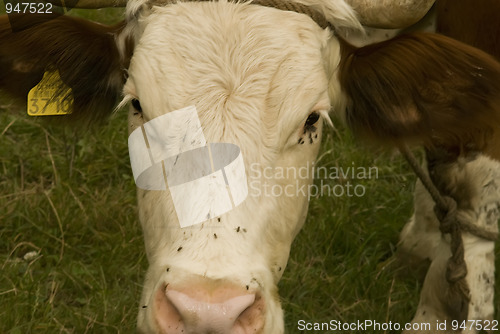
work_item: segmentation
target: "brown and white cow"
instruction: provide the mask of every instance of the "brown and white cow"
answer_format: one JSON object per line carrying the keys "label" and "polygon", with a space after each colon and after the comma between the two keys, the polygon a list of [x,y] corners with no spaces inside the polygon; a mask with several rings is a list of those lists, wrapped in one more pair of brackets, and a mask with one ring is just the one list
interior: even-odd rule
{"label": "brown and white cow", "polygon": [[[467,271],[460,274],[464,276],[470,290],[469,299],[464,305],[460,305],[449,293],[450,286],[446,278],[446,270],[450,256],[450,236],[442,234],[434,210],[434,202],[419,181],[415,193],[415,213],[402,232],[399,250],[405,261],[409,261],[414,265],[430,259],[430,265],[424,283],[417,312],[413,320],[414,323],[426,322],[433,323],[461,319],[457,324],[464,325],[463,333],[477,333],[487,323],[492,330],[495,309],[494,300],[495,272],[495,242],[463,230],[464,256]],[[479,130],[465,142],[455,139],[451,145],[434,145],[426,150],[426,163],[436,184],[444,194],[452,197],[458,203],[457,215],[477,227],[491,235],[498,235],[498,221],[500,217],[500,186],[498,182],[500,175],[499,129],[493,125],[488,129]],[[424,27],[432,26],[436,31],[478,48],[500,59],[500,23],[497,18],[500,11],[500,3],[496,1],[484,1],[480,3],[469,0],[462,0],[459,5],[451,0],[439,0]],[[485,99],[480,105],[464,104],[469,112],[477,113],[485,109],[498,107],[487,104],[496,102]],[[459,89],[464,98],[480,96],[475,92]],[[497,75],[496,82],[482,88],[486,92],[500,80]],[[463,322],[464,319],[477,320],[477,325],[471,326],[472,322]]]}
{"label": "brown and white cow", "polygon": [[[445,144],[437,137],[432,139],[426,149],[426,166],[442,193],[454,199],[458,204],[457,216],[478,228],[489,237],[482,237],[464,229],[462,236],[464,244],[464,258],[467,270],[456,270],[455,278],[447,274],[448,260],[452,256],[450,250],[452,243],[449,234],[443,234],[439,221],[434,213],[435,203],[420,181],[416,185],[414,215],[402,231],[398,248],[400,257],[403,263],[418,267],[425,262],[430,263],[424,283],[417,312],[412,322],[434,324],[433,331],[443,333],[443,327],[436,329],[437,320],[451,324],[454,319],[457,328],[469,333],[476,333],[483,327],[492,329],[495,309],[494,304],[495,267],[494,242],[491,238],[498,234],[500,191],[497,180],[500,172],[499,134],[496,126],[484,127],[474,133],[472,124],[463,124],[471,134],[464,140],[461,135]],[[425,30],[443,34],[483,50],[500,59],[500,24],[498,20],[500,5],[497,1],[478,1],[464,0],[459,3],[449,0],[439,0],[423,20],[402,32]],[[492,124],[496,124],[494,117],[495,100],[479,99],[481,92],[464,89],[463,82],[455,81],[453,87],[440,84],[434,98],[437,102],[440,94],[450,101],[455,101],[457,107],[461,105],[465,111],[477,113],[493,107]],[[386,40],[400,34],[402,30],[369,29],[367,34],[356,36],[353,40],[358,45],[366,45],[373,41]],[[450,282],[462,276],[466,279],[469,292],[465,302],[450,295]],[[487,93],[500,79],[496,78],[491,85],[483,86],[474,83],[475,88]],[[468,102],[456,103],[457,98],[465,98]],[[450,129],[458,130],[461,125],[455,124]],[[459,94],[455,99],[450,98],[454,91]],[[453,330],[448,325],[448,332],[458,332]],[[477,323],[464,321],[476,319]],[[447,105],[442,105],[440,109],[445,110]],[[480,104],[469,104],[475,100]]]}
{"label": "brown and white cow", "polygon": [[[240,148],[246,168],[302,168],[311,166],[318,152],[323,120],[328,119],[327,112],[332,108],[341,114],[347,105],[346,119],[356,133],[387,142],[404,141],[452,147],[479,143],[477,133],[497,128],[500,65],[487,54],[445,37],[428,34],[412,34],[361,48],[354,48],[336,34],[362,29],[361,23],[393,27],[410,25],[426,13],[432,1],[397,1],[403,8],[388,1],[321,1],[303,0],[295,2],[191,2],[152,0],[131,0],[127,3],[126,20],[121,24],[109,27],[66,16],[50,19],[46,16],[0,17],[0,88],[24,99],[28,90],[39,82],[46,71],[58,70],[63,82],[73,90],[73,117],[82,120],[101,118],[112,110],[121,92],[125,103],[130,102],[129,129],[131,133],[148,122],[188,106],[195,106],[207,142],[233,143]],[[277,288],[277,284],[286,265],[292,241],[304,222],[308,207],[308,195],[297,191],[295,196],[270,196],[249,194],[245,201],[233,210],[188,228],[180,228],[170,191],[138,189],[139,212],[149,264],[138,315],[138,329],[145,333],[284,333],[284,326]],[[273,186],[294,189],[312,183],[311,179],[265,180]],[[93,8],[95,1],[81,1]],[[446,314],[435,314],[445,320]]]}
{"label": "brown and white cow", "polygon": [[[498,229],[500,201],[500,169],[499,156],[495,154],[497,148],[499,95],[495,92],[500,86],[499,65],[492,57],[471,48],[468,56],[460,55],[455,41],[419,34],[397,37],[389,41],[361,48],[344,58],[340,62],[357,62],[341,66],[341,86],[353,95],[350,108],[355,112],[348,112],[347,120],[359,135],[396,143],[406,141],[423,141],[426,147],[427,166],[434,182],[442,192],[457,202],[457,216],[480,229],[494,234]],[[452,330],[451,323],[455,319],[455,329],[466,328],[463,332],[476,333],[485,323],[491,329],[494,312],[494,242],[478,236],[465,229],[462,234],[467,271],[458,272],[456,277],[448,277],[452,281],[464,278],[468,285],[467,302],[456,297],[447,280],[448,260],[451,255],[449,234],[444,234],[434,209],[435,202],[421,183],[417,182],[415,197],[415,212],[413,218],[404,228],[399,246],[400,252],[409,254],[414,261],[430,260],[431,264],[426,277],[414,323],[427,323],[433,326],[432,334],[442,332],[437,326],[437,321],[447,321],[449,334],[460,330]],[[479,325],[474,327],[466,320],[475,320]],[[381,91],[373,94],[374,87],[381,87]],[[383,64],[383,68],[373,67],[373,63]],[[476,63],[482,56],[484,61],[481,66]],[[424,66],[428,71],[421,72],[418,66]],[[386,75],[380,76],[381,71],[387,71]],[[399,87],[391,91],[390,86]],[[457,76],[458,71],[465,75]]]}

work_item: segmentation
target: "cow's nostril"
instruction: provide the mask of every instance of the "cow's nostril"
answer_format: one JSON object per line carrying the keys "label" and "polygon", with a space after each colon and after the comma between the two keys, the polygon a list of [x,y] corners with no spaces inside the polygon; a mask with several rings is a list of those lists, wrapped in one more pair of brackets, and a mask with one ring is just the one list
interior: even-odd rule
{"label": "cow's nostril", "polygon": [[260,333],[264,325],[263,312],[263,300],[254,294],[242,294],[231,289],[222,288],[210,292],[198,289],[182,290],[182,291],[169,288],[165,289],[160,289],[157,293],[155,312],[156,321],[160,328],[162,333],[195,333],[199,334],[208,333],[233,334]]}

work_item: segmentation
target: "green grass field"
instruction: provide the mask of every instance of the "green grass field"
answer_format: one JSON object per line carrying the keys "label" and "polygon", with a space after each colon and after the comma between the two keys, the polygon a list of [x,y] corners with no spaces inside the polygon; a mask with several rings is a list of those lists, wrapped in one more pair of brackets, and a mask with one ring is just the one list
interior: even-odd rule
{"label": "green grass field", "polygon": [[[133,333],[143,277],[147,266],[137,214],[134,183],[129,163],[127,144],[126,112],[117,112],[106,125],[89,132],[53,126],[32,117],[3,98],[0,106],[0,333]],[[367,190],[363,197],[325,196],[312,199],[307,223],[293,245],[289,263],[280,285],[287,333],[298,333],[297,324],[299,320],[320,322],[332,320],[351,322],[370,319],[379,322],[397,322],[402,324],[411,320],[416,309],[421,284],[416,275],[406,275],[392,264],[399,232],[412,213],[412,193],[415,177],[401,158],[391,152],[367,150],[354,141],[348,131],[339,126],[336,130],[326,129],[318,166],[347,168],[351,166],[378,167],[378,178],[351,181]],[[104,22],[113,22],[119,18],[120,10],[99,10],[75,13]],[[499,287],[496,291],[497,319],[500,306]],[[322,180],[333,185],[339,180]]]}

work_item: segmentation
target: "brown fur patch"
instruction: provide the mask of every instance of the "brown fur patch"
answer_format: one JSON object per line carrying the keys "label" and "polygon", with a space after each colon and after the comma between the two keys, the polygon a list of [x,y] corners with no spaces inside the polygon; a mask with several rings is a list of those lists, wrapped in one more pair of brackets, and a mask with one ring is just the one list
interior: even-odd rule
{"label": "brown fur patch", "polygon": [[[500,59],[500,22],[498,19],[498,13],[500,13],[500,2],[496,0],[483,0],[479,2],[474,0],[462,0],[458,6],[455,0],[438,0],[436,6],[437,20],[436,31],[443,34],[478,48]],[[483,152],[496,160],[500,160],[500,128],[495,130],[493,135],[488,140],[486,149]]]}
{"label": "brown fur patch", "polygon": [[436,2],[437,18],[437,24],[436,31],[445,35],[461,41],[470,45],[481,49],[500,59],[500,22],[499,18],[500,8],[500,2],[497,0],[461,0],[459,4],[454,0],[440,0]]}
{"label": "brown fur patch", "polygon": [[349,45],[345,41],[341,41],[344,52],[339,71],[341,86],[348,97],[347,121],[356,134],[386,143],[399,144],[401,141],[423,143],[430,148],[436,145],[447,147],[483,147],[494,129],[500,126],[500,64],[491,56],[477,49],[449,38],[436,34],[414,33],[396,37],[391,40],[356,49]]}
{"label": "brown fur patch", "polygon": [[[13,33],[7,16],[0,16],[0,84],[0,88],[15,97],[25,101],[28,91],[38,83],[46,70],[59,70],[61,77],[65,84],[72,88],[74,99],[73,113],[70,117],[75,120],[90,122],[102,119],[111,113],[119,95],[123,81],[122,68],[114,38],[115,34],[123,28],[123,23],[113,26],[107,26],[68,16],[55,16],[48,21],[47,14],[40,15],[11,15],[10,20],[16,19],[16,29]],[[61,86],[61,94],[65,93]]]}

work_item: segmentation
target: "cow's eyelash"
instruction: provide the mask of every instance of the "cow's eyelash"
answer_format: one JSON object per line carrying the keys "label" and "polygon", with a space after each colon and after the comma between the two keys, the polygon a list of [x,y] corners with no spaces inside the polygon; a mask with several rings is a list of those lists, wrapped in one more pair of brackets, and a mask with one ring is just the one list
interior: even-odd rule
{"label": "cow's eyelash", "polygon": [[126,94],[122,100],[120,102],[115,109],[115,111],[120,109],[124,107],[133,100],[137,98],[134,95],[130,94]]}
{"label": "cow's eyelash", "polygon": [[331,127],[333,128],[334,126],[329,114],[329,111],[327,110],[318,110],[317,113],[319,113],[321,119],[327,124]]}

